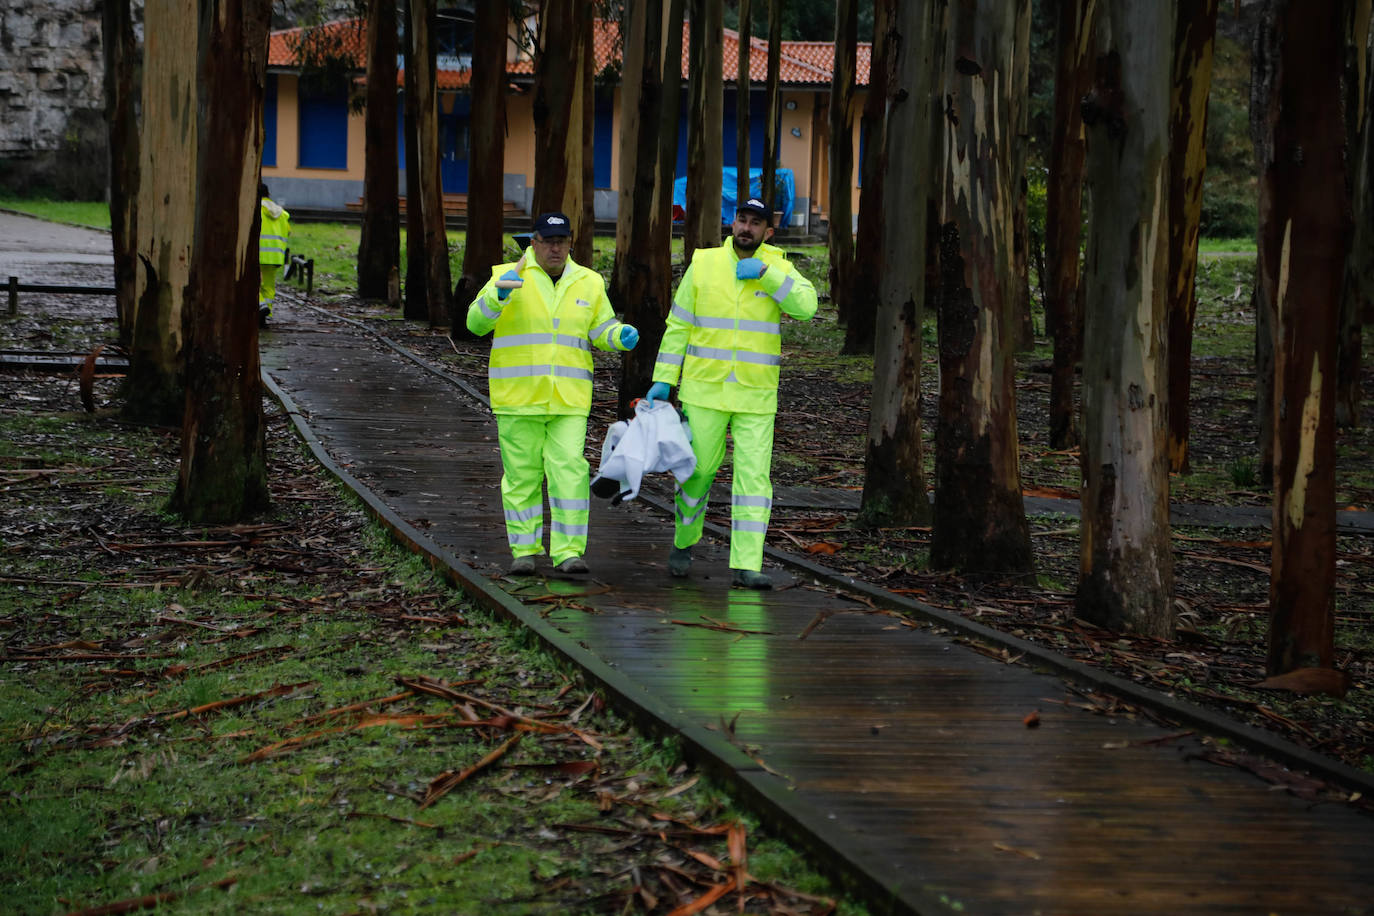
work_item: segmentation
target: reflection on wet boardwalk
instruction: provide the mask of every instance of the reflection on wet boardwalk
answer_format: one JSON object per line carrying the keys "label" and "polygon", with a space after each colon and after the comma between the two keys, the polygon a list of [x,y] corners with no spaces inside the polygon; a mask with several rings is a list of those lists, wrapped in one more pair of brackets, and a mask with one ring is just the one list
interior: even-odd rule
{"label": "reflection on wet boardwalk", "polygon": [[526,606],[518,612],[647,722],[681,733],[687,753],[731,781],[742,795],[870,897],[876,911],[1000,913],[1374,913],[1374,818],[1350,805],[1306,802],[1244,771],[1203,761],[1204,746],[1193,729],[1155,724],[1061,679],[971,648],[943,629],[883,612],[800,569],[768,568],[782,589],[763,593],[730,590],[724,545],[703,542],[690,580],[669,580],[664,566],[672,529],[666,517],[642,502],[613,508],[597,500],[591,525],[590,580],[560,580],[549,575],[506,581],[495,424],[476,401],[355,328],[288,305],[263,341],[263,368],[288,396],[336,462],[414,529],[409,537],[433,541],[480,593],[494,584]]}

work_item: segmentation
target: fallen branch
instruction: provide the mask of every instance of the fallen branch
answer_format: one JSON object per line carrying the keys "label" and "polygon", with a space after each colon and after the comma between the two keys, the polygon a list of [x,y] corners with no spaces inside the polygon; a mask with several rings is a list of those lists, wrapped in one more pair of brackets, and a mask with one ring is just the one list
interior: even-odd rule
{"label": "fallen branch", "polygon": [[475,764],[456,773],[446,772],[437,777],[430,783],[425,799],[420,805],[421,809],[427,808],[464,781],[492,764],[503,756],[523,738],[523,734],[517,733],[485,756]]}

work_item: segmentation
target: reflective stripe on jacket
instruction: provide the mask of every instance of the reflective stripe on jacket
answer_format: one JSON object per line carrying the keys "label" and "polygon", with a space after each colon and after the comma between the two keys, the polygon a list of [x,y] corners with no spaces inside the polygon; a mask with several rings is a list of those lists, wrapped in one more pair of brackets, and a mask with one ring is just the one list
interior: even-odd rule
{"label": "reflective stripe on jacket", "polygon": [[[718,248],[697,250],[675,296],[652,376],[654,381],[677,386],[680,374],[684,389],[694,383],[736,383],[746,388],[776,391],[779,379],[781,344],[781,314],[808,321],[817,309],[815,287],[788,262],[780,249],[764,243],[753,255],[769,265],[765,275],[757,280],[736,279],[737,258],[730,238]],[[720,409],[731,409],[732,405],[722,404]]]}
{"label": "reflective stripe on jacket", "polygon": [[468,308],[467,327],[478,336],[493,332],[488,379],[492,410],[498,413],[549,414],[587,414],[591,407],[593,364],[590,347],[620,351],[619,331],[623,324],[615,318],[601,275],[568,259],[557,285],[531,257],[520,272],[524,285],[511,291],[504,303],[498,299],[495,280],[516,265],[512,263],[495,265],[490,279]]}
{"label": "reflective stripe on jacket", "polygon": [[289,220],[289,212],[268,198],[262,198],[260,203],[261,219],[259,250],[259,264],[284,264],[286,259],[287,241],[291,231]]}

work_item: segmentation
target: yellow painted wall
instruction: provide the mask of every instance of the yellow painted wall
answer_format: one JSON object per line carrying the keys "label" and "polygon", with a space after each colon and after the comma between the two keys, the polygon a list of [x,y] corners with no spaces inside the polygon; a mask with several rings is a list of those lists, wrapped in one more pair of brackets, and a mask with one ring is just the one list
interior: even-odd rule
{"label": "yellow painted wall", "polygon": [[362,113],[350,112],[348,120],[348,149],[346,169],[303,168],[299,166],[298,78],[294,75],[278,74],[276,166],[262,168],[264,180],[271,177],[294,178],[313,178],[363,181],[365,171],[365,119]]}
{"label": "yellow painted wall", "polygon": [[521,95],[508,95],[506,101],[507,134],[505,143],[504,172],[508,175],[524,175],[527,188],[533,189],[535,153],[534,146],[534,127],[532,111],[533,93]]}

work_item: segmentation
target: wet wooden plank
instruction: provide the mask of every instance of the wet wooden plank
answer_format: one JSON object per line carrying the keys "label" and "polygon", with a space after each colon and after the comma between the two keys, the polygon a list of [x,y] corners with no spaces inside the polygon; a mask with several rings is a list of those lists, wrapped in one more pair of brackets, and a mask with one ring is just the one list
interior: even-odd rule
{"label": "wet wooden plank", "polygon": [[[1347,806],[1309,804],[1247,773],[1201,761],[1202,742],[1139,717],[1093,713],[1057,678],[987,657],[925,627],[912,628],[785,570],[769,569],[782,589],[761,593],[730,589],[725,545],[703,541],[690,580],[670,580],[665,572],[672,522],[637,501],[615,508],[594,499],[589,552],[590,580],[561,580],[548,574],[501,583],[517,597],[563,596],[568,606],[540,606],[567,638],[583,644],[671,707],[749,749],[763,765],[739,778],[821,817],[816,829],[838,848],[850,846],[905,879],[915,897],[944,896],[977,913],[1369,912],[1374,898],[1374,819]],[[298,400],[339,460],[448,550],[480,570],[497,577],[507,565],[494,423],[431,375],[373,345],[352,346],[348,336],[305,329],[279,331],[264,352],[264,364]],[[744,635],[679,624],[674,620],[769,632]],[[820,613],[830,615],[803,640],[797,637]],[[1030,711],[1039,711],[1039,728],[1022,724]]]}

